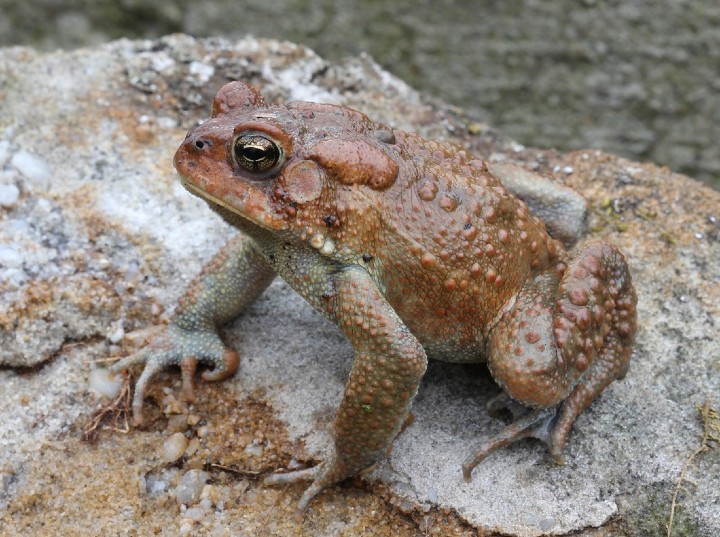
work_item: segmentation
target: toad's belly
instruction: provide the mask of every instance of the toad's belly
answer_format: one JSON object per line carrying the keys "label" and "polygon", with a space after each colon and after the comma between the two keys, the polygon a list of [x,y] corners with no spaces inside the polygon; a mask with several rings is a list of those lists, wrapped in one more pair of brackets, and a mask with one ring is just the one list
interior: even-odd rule
{"label": "toad's belly", "polygon": [[427,354],[430,358],[446,362],[457,363],[482,363],[486,362],[486,353],[484,341],[469,343],[465,341],[450,340],[440,341],[424,342],[419,338]]}
{"label": "toad's belly", "polygon": [[403,295],[388,293],[388,301],[408,328],[419,341],[429,357],[447,362],[462,363],[481,363],[486,361],[487,330],[492,324],[498,312],[502,310],[503,301],[508,301],[507,297],[497,294],[491,298],[499,303],[491,303],[490,299],[483,301],[478,293],[460,295],[463,300],[447,300],[443,294],[423,294],[417,292]]}

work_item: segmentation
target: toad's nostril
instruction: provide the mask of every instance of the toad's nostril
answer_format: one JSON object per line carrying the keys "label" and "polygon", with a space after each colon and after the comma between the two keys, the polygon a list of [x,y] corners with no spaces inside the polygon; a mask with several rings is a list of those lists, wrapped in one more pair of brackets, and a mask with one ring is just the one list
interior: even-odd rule
{"label": "toad's nostril", "polygon": [[195,147],[200,150],[211,147],[212,145],[213,144],[209,141],[200,139],[194,142]]}

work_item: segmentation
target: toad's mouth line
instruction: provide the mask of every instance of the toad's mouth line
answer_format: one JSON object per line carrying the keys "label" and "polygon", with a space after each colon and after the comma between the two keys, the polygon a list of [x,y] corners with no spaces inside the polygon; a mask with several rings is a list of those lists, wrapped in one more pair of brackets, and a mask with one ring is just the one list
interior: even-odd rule
{"label": "toad's mouth line", "polygon": [[181,174],[180,176],[180,181],[183,187],[191,193],[207,202],[210,202],[223,208],[231,212],[250,224],[260,227],[264,229],[271,230],[271,228],[258,221],[251,219],[234,207],[221,199],[214,196],[186,180]]}

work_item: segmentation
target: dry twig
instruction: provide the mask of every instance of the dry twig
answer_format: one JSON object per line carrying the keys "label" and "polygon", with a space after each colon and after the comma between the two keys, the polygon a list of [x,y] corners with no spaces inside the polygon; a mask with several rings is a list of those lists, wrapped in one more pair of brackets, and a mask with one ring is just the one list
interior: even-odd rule
{"label": "dry twig", "polygon": [[[130,375],[126,375],[118,395],[112,402],[95,411],[91,417],[89,424],[85,428],[82,435],[83,440],[89,442],[95,442],[98,438],[100,429],[108,429],[125,434],[130,431],[130,426],[129,419],[131,415],[131,380]],[[103,425],[108,422],[112,422],[112,425]]]}
{"label": "dry twig", "polygon": [[710,401],[707,399],[703,405],[697,407],[703,426],[703,433],[702,433],[699,447],[689,455],[677,480],[672,499],[669,520],[667,526],[667,537],[671,537],[677,504],[678,496],[683,488],[683,483],[687,480],[687,476],[690,467],[696,458],[705,452],[720,445],[720,418],[718,415],[718,411],[710,406]]}
{"label": "dry twig", "polygon": [[259,479],[262,473],[258,471],[247,470],[214,463],[209,464],[209,468],[217,469],[243,477],[255,480]]}

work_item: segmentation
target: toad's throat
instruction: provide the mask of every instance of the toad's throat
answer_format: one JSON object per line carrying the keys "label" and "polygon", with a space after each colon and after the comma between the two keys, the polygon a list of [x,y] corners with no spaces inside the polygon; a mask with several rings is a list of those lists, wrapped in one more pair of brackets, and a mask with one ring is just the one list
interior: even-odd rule
{"label": "toad's throat", "polygon": [[254,225],[269,230],[275,229],[269,223],[264,221],[249,218],[246,214],[226,201],[211,194],[192,183],[182,176],[180,176],[182,186],[192,194],[211,204],[219,207],[228,211],[249,225],[243,225],[242,228],[245,229]]}

